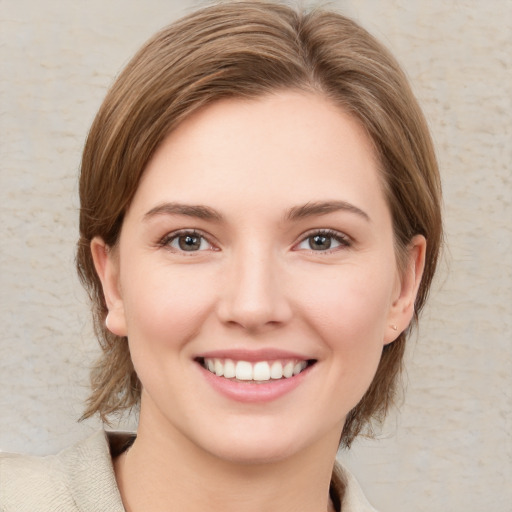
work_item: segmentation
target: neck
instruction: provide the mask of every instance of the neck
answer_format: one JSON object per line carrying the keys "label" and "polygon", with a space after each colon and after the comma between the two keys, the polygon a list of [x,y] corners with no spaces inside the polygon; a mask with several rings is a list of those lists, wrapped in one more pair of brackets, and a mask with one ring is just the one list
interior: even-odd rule
{"label": "neck", "polygon": [[336,442],[307,448],[287,459],[261,463],[243,463],[224,460],[203,451],[178,432],[169,433],[155,430],[141,420],[137,438],[130,450],[116,459],[115,464],[116,476],[125,507],[127,512],[185,510],[189,512],[210,511],[235,512],[313,512],[333,510],[329,497],[329,487],[337,446]]}

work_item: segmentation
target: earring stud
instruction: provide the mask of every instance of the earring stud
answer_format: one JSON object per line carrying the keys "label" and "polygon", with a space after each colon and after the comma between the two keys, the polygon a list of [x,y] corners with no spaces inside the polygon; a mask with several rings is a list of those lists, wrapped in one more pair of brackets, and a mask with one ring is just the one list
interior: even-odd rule
{"label": "earring stud", "polygon": [[397,331],[398,329],[396,325],[393,325],[391,326],[394,331]]}

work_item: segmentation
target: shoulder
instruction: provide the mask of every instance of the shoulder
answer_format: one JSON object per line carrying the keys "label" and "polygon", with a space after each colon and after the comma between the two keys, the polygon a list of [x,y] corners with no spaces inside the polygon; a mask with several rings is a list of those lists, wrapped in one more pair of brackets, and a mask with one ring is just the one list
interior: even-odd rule
{"label": "shoulder", "polygon": [[0,512],[17,511],[21,512],[33,510],[37,503],[38,510],[50,510],[49,506],[55,506],[56,502],[70,511],[76,511],[71,495],[67,491],[67,485],[65,477],[58,462],[55,457],[48,457],[40,458],[9,454],[0,454]]}
{"label": "shoulder", "polygon": [[99,504],[102,511],[123,512],[122,503],[117,489],[108,439],[102,430],[85,440],[55,455],[44,457],[38,457],[10,454],[0,454],[0,512],[32,512],[36,510],[42,512],[83,512],[97,510]]}
{"label": "shoulder", "polygon": [[338,508],[341,501],[341,512],[378,512],[368,501],[355,477],[346,468],[337,462],[334,469],[331,487],[335,494],[339,497],[338,502]]}

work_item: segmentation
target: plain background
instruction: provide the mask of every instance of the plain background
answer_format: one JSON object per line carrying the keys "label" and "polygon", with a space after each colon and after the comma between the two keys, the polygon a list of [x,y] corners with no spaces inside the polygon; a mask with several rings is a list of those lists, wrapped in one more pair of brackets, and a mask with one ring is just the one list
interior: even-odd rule
{"label": "plain background", "polygon": [[[443,178],[447,243],[439,275],[417,337],[410,342],[405,380],[406,394],[400,413],[391,415],[377,441],[361,441],[341,456],[355,472],[370,500],[383,512],[438,511],[463,512],[512,512],[512,33],[512,1],[506,0],[341,0],[330,4],[356,19],[391,48],[407,72],[428,119],[436,144]],[[99,427],[95,420],[77,424],[87,392],[88,368],[97,353],[85,298],[74,272],[74,246],[77,235],[77,171],[84,138],[109,84],[138,47],[158,29],[201,3],[196,1],[160,0],[0,0],[0,326],[0,449],[38,454],[52,453]]]}

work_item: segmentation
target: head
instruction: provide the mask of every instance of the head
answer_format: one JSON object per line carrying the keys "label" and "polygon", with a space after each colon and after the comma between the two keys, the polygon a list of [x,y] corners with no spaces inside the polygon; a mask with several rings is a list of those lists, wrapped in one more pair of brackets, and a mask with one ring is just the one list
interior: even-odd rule
{"label": "head", "polygon": [[[404,271],[411,242],[418,234],[426,238],[425,264],[414,307],[415,319],[423,306],[435,271],[442,234],[440,208],[440,184],[434,152],[426,123],[404,75],[391,55],[361,27],[341,15],[321,10],[298,12],[285,6],[266,2],[234,2],[208,7],[184,18],[158,33],[135,55],[111,88],[91,128],[83,154],[80,182],[80,237],[77,256],[78,272],[91,297],[95,327],[103,352],[92,374],[92,393],[84,417],[99,413],[105,421],[110,415],[138,405],[141,392],[141,384],[133,366],[126,340],[111,333],[104,324],[108,312],[101,281],[96,271],[91,251],[91,241],[100,237],[113,252],[118,245],[122,226],[149,163],[170,134],[204,107],[229,99],[254,100],[284,91],[296,91],[321,97],[355,120],[367,137],[377,164],[380,182],[391,217],[395,255],[398,268]],[[395,395],[409,327],[403,329],[392,342],[384,344],[376,372],[368,389],[346,418],[341,441],[346,446],[374,420],[383,418]]]}

